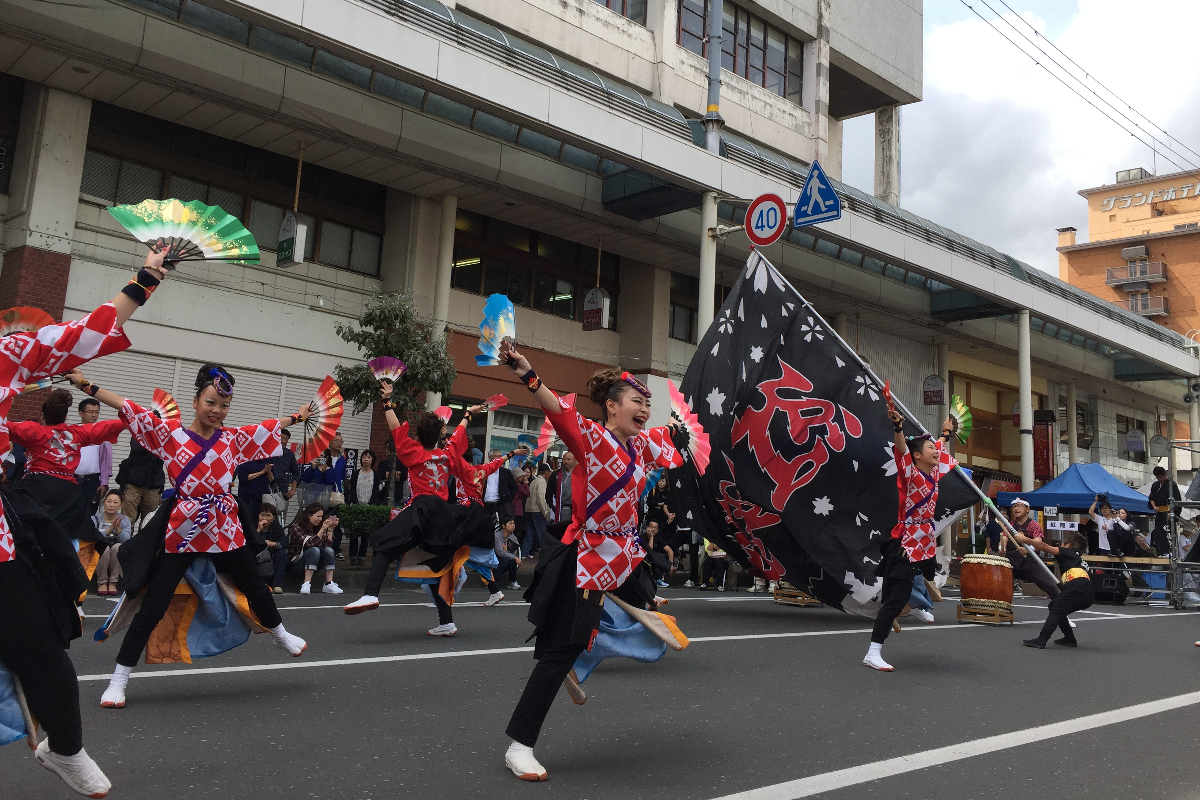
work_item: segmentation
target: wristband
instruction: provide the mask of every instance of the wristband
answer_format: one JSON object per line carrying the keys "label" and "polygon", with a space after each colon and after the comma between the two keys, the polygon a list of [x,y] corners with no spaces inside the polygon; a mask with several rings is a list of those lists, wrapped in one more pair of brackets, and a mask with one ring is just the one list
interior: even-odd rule
{"label": "wristband", "polygon": [[530,370],[520,377],[521,381],[525,383],[529,391],[536,393],[541,388],[541,382],[535,371],[531,368]]}
{"label": "wristband", "polygon": [[146,288],[150,294],[159,285],[160,279],[150,270],[146,268],[141,268],[138,273],[136,280],[139,284]]}
{"label": "wristband", "polygon": [[86,393],[93,397],[95,397],[101,387],[87,381],[86,385],[81,385],[79,388]]}
{"label": "wristband", "polygon": [[899,423],[893,423],[895,432],[902,433],[904,429],[903,421]]}

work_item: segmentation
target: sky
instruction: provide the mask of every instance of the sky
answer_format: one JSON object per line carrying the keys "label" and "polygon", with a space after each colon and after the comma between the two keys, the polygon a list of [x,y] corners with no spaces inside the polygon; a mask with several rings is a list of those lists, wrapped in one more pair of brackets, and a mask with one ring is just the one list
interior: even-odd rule
{"label": "sky", "polygon": [[[973,13],[967,2],[1014,41],[1019,35],[979,0],[925,0],[923,100],[901,109],[901,205],[910,211],[1057,275],[1056,228],[1076,226],[1080,243],[1087,240],[1086,202],[1077,191],[1115,182],[1115,171],[1138,166],[1162,174],[1200,167],[1200,156],[1182,149],[1183,144],[1200,153],[1200,71],[1192,67],[1200,56],[1195,32],[1200,29],[1200,2],[1193,0],[1048,0],[1028,2],[985,0],[1019,30],[1034,36],[1026,21],[1046,38],[1037,43],[1064,64],[1069,63],[1044,40],[1054,44],[1092,76],[1090,87],[1102,92],[1101,84],[1179,141],[1174,155],[1161,142],[1165,135],[1139,116],[1135,121],[1160,138],[1156,154],[1148,135],[1137,131],[1142,143],[1080,98]],[[843,181],[869,192],[873,191],[873,117],[869,115],[843,122]],[[1113,116],[1119,116],[1077,83],[1074,87]],[[1042,62],[1050,61],[1026,45]]]}

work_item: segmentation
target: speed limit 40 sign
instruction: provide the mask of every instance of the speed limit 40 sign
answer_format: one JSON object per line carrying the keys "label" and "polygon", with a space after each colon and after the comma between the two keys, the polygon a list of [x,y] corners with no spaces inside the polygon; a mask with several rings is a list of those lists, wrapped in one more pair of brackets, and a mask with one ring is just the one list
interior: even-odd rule
{"label": "speed limit 40 sign", "polygon": [[781,237],[786,227],[787,219],[787,207],[782,198],[775,194],[763,194],[753,200],[747,210],[744,227],[747,236],[755,246],[764,247],[774,243]]}

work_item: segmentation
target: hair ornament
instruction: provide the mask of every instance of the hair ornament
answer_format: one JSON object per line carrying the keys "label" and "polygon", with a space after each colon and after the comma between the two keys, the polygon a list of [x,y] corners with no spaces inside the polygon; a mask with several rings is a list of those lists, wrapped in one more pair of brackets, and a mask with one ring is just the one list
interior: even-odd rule
{"label": "hair ornament", "polygon": [[647,398],[651,398],[652,395],[647,386],[637,379],[627,371],[621,373],[621,379],[627,383],[638,392]]}
{"label": "hair ornament", "polygon": [[233,387],[228,375],[223,370],[214,367],[209,370],[209,375],[212,380],[212,384],[219,396],[226,397],[230,397],[233,393]]}

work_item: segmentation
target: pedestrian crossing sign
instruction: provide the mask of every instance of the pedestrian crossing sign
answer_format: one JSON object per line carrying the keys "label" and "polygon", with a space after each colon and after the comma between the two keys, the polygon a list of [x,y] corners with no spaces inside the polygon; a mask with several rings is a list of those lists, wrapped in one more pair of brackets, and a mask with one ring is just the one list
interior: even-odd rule
{"label": "pedestrian crossing sign", "polygon": [[798,228],[839,219],[842,213],[840,198],[834,190],[830,181],[817,161],[813,160],[805,184],[795,205],[793,216],[793,227]]}

